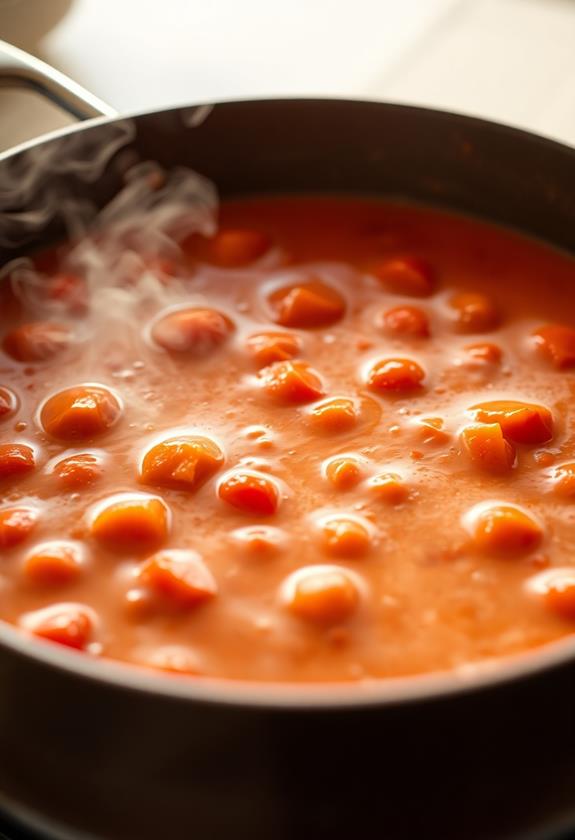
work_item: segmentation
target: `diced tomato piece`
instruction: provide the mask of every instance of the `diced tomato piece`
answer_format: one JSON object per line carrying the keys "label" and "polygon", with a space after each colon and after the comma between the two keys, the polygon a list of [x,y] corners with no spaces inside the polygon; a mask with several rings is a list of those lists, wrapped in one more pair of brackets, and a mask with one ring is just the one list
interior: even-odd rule
{"label": "diced tomato piece", "polygon": [[124,613],[128,620],[136,622],[145,622],[150,620],[157,612],[157,601],[150,589],[137,585],[126,591],[123,601]]}
{"label": "diced tomato piece", "polygon": [[254,360],[258,367],[262,367],[270,365],[276,362],[288,360],[298,355],[301,349],[301,342],[295,334],[286,332],[263,332],[252,335],[248,338],[246,344],[248,352]]}
{"label": "diced tomato piece", "polygon": [[481,333],[490,331],[499,325],[500,317],[497,307],[487,295],[480,293],[467,292],[458,294],[452,297],[449,303],[454,312],[455,324],[458,331],[465,333]]}
{"label": "diced tomato piece", "polygon": [[58,482],[64,489],[76,491],[92,485],[98,481],[103,475],[103,467],[100,459],[94,455],[89,453],[83,453],[70,456],[58,462],[53,468],[51,473]]}
{"label": "diced tomato piece", "polygon": [[70,345],[72,338],[72,333],[66,326],[49,322],[32,322],[16,328],[4,336],[2,345],[5,352],[15,360],[29,363],[47,361],[58,355]]}
{"label": "diced tomato piece", "polygon": [[0,480],[22,477],[35,469],[35,456],[34,451],[30,446],[23,444],[10,443],[6,444],[0,444]]}
{"label": "diced tomato piece", "polygon": [[423,444],[436,446],[448,444],[451,440],[451,434],[443,429],[444,422],[441,417],[427,417],[417,420],[414,425],[416,432],[417,441]]}
{"label": "diced tomato piece", "polygon": [[557,458],[555,453],[551,451],[547,450],[536,450],[532,455],[534,463],[538,466],[545,467],[551,466],[556,463]]}
{"label": "diced tomato piece", "polygon": [[549,441],[553,436],[553,416],[547,408],[541,405],[509,400],[495,400],[478,404],[469,408],[469,414],[479,422],[488,424],[497,423],[501,426],[504,436],[515,443],[530,445],[540,444]]}
{"label": "diced tomato piece", "polygon": [[328,461],[325,467],[325,476],[329,483],[336,489],[342,491],[348,490],[357,485],[362,478],[364,470],[361,463],[358,459],[351,456],[336,456]]}
{"label": "diced tomato piece", "polygon": [[283,548],[286,542],[286,536],[280,529],[270,526],[259,524],[238,529],[232,532],[232,537],[236,543],[246,554],[256,558],[266,558],[274,555],[280,552]]}
{"label": "diced tomato piece", "polygon": [[170,522],[169,511],[165,503],[159,498],[142,494],[127,494],[112,499],[98,508],[91,524],[92,536],[107,549],[120,553],[146,553],[158,549],[167,539]]}
{"label": "diced tomato piece", "polygon": [[141,582],[155,593],[176,604],[185,607],[192,607],[212,599],[217,591],[216,581],[198,553],[187,549],[173,549],[159,552],[144,562],[140,569],[139,576]]}
{"label": "diced tomato piece", "polygon": [[223,229],[207,242],[207,247],[203,250],[208,261],[225,268],[239,268],[249,265],[262,257],[270,250],[272,243],[270,237],[261,231],[246,229]]}
{"label": "diced tomato piece", "polygon": [[356,558],[365,556],[370,551],[372,546],[370,533],[367,527],[359,521],[350,517],[336,515],[329,518],[323,522],[322,529],[323,546],[326,553],[336,557]]}
{"label": "diced tomato piece", "polygon": [[502,504],[484,508],[470,517],[471,531],[475,545],[481,551],[489,554],[502,555],[515,555],[526,554],[538,548],[543,538],[543,530],[536,520],[520,508],[515,506]]}
{"label": "diced tomato piece", "polygon": [[387,289],[398,294],[417,297],[426,297],[433,293],[436,285],[434,272],[431,266],[427,261],[413,257],[397,257],[385,261],[374,267],[373,272],[379,281],[384,284]]}
{"label": "diced tomato piece", "polygon": [[542,599],[545,606],[549,611],[571,622],[575,620],[575,569],[568,567],[554,569],[537,576],[535,590]]}
{"label": "diced tomato piece", "polygon": [[275,313],[275,321],[285,327],[300,328],[317,328],[331,325],[340,320],[344,316],[346,308],[345,300],[337,290],[318,280],[309,281],[279,288],[269,296],[269,302]]}
{"label": "diced tomato piece", "polygon": [[285,404],[302,404],[314,401],[323,396],[323,389],[321,379],[314,369],[304,362],[291,361],[275,363],[262,369],[258,375],[261,386],[266,393],[276,401]]}
{"label": "diced tomato piece", "polygon": [[359,588],[350,574],[343,569],[336,566],[317,565],[302,569],[292,575],[284,585],[284,599],[287,607],[295,616],[315,624],[325,625],[336,624],[349,619],[357,611],[360,601]]}
{"label": "diced tomato piece", "polygon": [[475,465],[488,472],[497,473],[504,473],[511,470],[515,462],[516,455],[513,446],[504,438],[501,426],[497,423],[488,423],[486,424],[477,424],[466,426],[461,433],[461,439],[465,450]]}
{"label": "diced tomato piece", "polygon": [[400,475],[393,473],[382,473],[372,477],[368,482],[368,486],[371,490],[376,498],[390,505],[399,505],[405,502],[409,498],[410,492],[409,488]]}
{"label": "diced tomato piece", "polygon": [[206,357],[221,347],[229,338],[235,328],[233,323],[227,315],[213,309],[201,308],[186,308],[169,312],[154,323],[151,328],[151,338],[157,345],[170,352],[189,355],[198,358]]}
{"label": "diced tomato piece", "polygon": [[314,429],[322,433],[334,434],[349,431],[356,425],[358,418],[358,414],[355,402],[351,398],[338,397],[327,399],[313,406],[309,412],[309,422]]}
{"label": "diced tomato piece", "polygon": [[502,359],[502,352],[500,347],[494,343],[483,342],[468,345],[464,348],[473,361],[481,363],[495,365],[500,363]]}
{"label": "diced tomato piece", "polygon": [[420,308],[407,305],[393,308],[385,312],[383,316],[383,325],[389,332],[395,335],[422,338],[429,337],[430,331],[429,320],[427,316]]}
{"label": "diced tomato piece", "polygon": [[219,483],[218,494],[221,499],[235,508],[245,513],[265,516],[274,514],[279,506],[280,494],[276,483],[270,478],[257,472],[239,471],[230,474]]}
{"label": "diced tomato piece", "polygon": [[381,394],[399,394],[416,392],[420,390],[425,378],[425,373],[421,366],[413,360],[402,358],[390,358],[376,362],[368,372],[367,385],[374,391]]}
{"label": "diced tomato piece", "polygon": [[80,385],[57,392],[45,402],[41,409],[40,416],[42,425],[47,434],[58,440],[88,440],[103,434],[117,423],[122,413],[122,405],[113,392],[104,386],[94,385]]}
{"label": "diced tomato piece", "polygon": [[49,301],[58,302],[66,312],[76,314],[83,314],[87,308],[88,300],[88,288],[84,279],[76,275],[63,273],[54,275],[46,279],[45,284],[46,292],[46,296]]}
{"label": "diced tomato piece", "polygon": [[93,637],[95,629],[95,616],[91,609],[80,604],[61,603],[24,615],[21,620],[21,625],[35,636],[53,642],[78,650],[85,650],[88,646]]}
{"label": "diced tomato piece", "polygon": [[575,329],[561,324],[549,324],[539,328],[533,333],[536,346],[545,357],[557,368],[561,370],[567,369],[575,366]]}
{"label": "diced tomato piece", "polygon": [[12,506],[0,509],[0,550],[12,548],[27,539],[30,534],[36,526],[39,516],[37,511],[30,506]]}
{"label": "diced tomato piece", "polygon": [[82,553],[78,545],[60,541],[55,541],[36,546],[33,550],[24,560],[23,567],[23,573],[26,580],[30,583],[37,585],[55,586],[67,584],[77,580],[82,573],[84,564]]}
{"label": "diced tomato piece", "polygon": [[570,499],[575,497],[575,463],[567,463],[556,467],[553,472],[553,488],[556,495],[566,499]]}
{"label": "diced tomato piece", "polygon": [[154,446],[145,454],[140,467],[140,480],[145,484],[192,492],[197,490],[211,478],[224,464],[224,454],[216,442],[204,436],[183,436],[168,439]]}
{"label": "diced tomato piece", "polygon": [[0,386],[0,422],[10,417],[15,412],[17,405],[17,400],[15,394],[7,388]]}

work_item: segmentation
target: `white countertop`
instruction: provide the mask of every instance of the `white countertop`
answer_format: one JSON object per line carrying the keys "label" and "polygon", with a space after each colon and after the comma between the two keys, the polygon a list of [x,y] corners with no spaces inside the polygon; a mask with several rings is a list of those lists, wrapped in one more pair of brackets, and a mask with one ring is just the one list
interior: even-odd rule
{"label": "white countertop", "polygon": [[[278,94],[335,94],[409,102],[475,114],[531,129],[575,144],[575,3],[569,0],[356,0],[352,3],[334,0],[169,0],[0,0],[0,37],[31,51],[68,74],[119,110],[129,112],[164,105]],[[31,93],[0,93],[0,149],[67,122],[66,118]]]}

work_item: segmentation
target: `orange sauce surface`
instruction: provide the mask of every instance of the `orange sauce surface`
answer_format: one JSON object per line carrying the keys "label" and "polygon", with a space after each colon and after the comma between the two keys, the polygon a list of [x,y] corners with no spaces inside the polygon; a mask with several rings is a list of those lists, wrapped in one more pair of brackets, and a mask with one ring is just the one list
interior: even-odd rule
{"label": "orange sauce surface", "polygon": [[40,300],[15,295],[6,279],[0,297],[0,617],[49,643],[169,671],[259,681],[348,681],[434,672],[520,652],[563,637],[575,631],[575,261],[539,243],[464,217],[411,206],[364,200],[309,197],[241,200],[220,207],[219,232],[211,239],[189,238],[177,259],[147,264],[145,255],[128,278],[97,278],[91,286],[48,259],[43,278],[48,294]]}

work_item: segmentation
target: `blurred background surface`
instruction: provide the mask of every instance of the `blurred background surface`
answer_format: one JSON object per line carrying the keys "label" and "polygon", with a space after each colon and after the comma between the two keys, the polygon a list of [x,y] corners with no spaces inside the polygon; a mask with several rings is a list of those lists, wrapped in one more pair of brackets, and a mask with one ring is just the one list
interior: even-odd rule
{"label": "blurred background surface", "polygon": [[[177,104],[272,95],[335,95],[382,99],[427,105],[479,115],[527,128],[575,144],[575,0],[288,0],[161,0],[0,0],[0,37],[36,54],[81,83],[124,113]],[[65,124],[70,120],[32,93],[0,91],[0,149],[26,139]]]}

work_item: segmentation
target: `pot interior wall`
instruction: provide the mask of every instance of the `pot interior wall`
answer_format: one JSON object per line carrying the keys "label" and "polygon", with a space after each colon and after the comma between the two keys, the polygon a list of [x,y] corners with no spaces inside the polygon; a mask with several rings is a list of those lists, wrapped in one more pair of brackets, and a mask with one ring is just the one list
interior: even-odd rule
{"label": "pot interior wall", "polygon": [[[59,197],[85,199],[100,207],[118,191],[127,168],[137,160],[154,160],[166,167],[181,166],[192,168],[214,181],[223,197],[247,193],[326,192],[369,194],[410,199],[463,211],[520,229],[567,250],[575,250],[575,151],[541,138],[498,125],[457,115],[396,105],[336,100],[264,100],[218,104],[211,109],[186,108],[142,115],[120,123],[134,128],[134,138],[111,158],[101,177],[85,181],[75,166],[66,165],[75,157],[89,161],[99,154],[119,122],[90,126],[0,161],[0,205],[6,225],[6,211],[18,212],[40,206],[48,193]],[[25,225],[10,247],[0,247],[1,263],[62,235],[62,218],[55,217],[32,232]],[[57,167],[43,169],[26,189],[12,190],[15,177],[26,183],[30,162],[35,166],[43,149],[49,151],[52,162],[59,146]]]}

